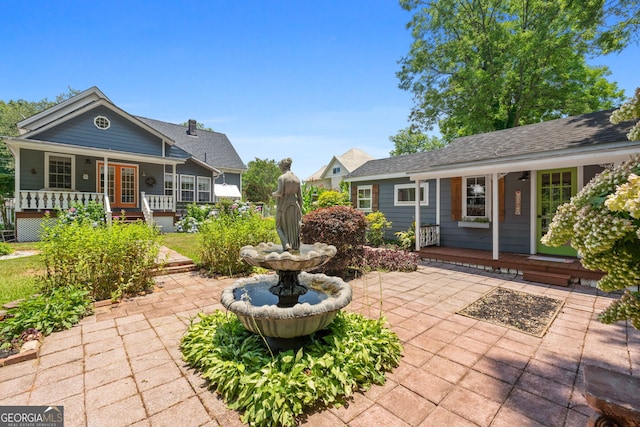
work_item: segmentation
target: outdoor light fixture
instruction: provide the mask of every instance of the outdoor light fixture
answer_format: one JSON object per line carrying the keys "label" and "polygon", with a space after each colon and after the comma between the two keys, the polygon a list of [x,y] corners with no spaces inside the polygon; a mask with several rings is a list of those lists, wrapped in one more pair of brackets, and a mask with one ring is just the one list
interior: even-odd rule
{"label": "outdoor light fixture", "polygon": [[141,176],[143,177],[147,176],[146,175],[145,171],[142,171]]}
{"label": "outdoor light fixture", "polygon": [[85,164],[90,165],[92,163],[91,160],[92,159],[86,158],[85,160]]}
{"label": "outdoor light fixture", "polygon": [[37,174],[37,172],[35,168],[32,168],[30,172],[32,173],[30,174],[35,174],[33,175]]}
{"label": "outdoor light fixture", "polygon": [[528,180],[530,175],[529,171],[524,171],[519,179],[520,181],[524,182]]}

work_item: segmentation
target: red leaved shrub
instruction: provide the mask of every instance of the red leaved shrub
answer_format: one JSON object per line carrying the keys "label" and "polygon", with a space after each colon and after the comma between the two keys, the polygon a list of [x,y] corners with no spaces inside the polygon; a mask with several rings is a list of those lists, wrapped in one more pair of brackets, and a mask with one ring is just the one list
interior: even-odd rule
{"label": "red leaved shrub", "polygon": [[363,247],[366,241],[366,230],[367,224],[365,215],[360,211],[350,206],[334,206],[318,209],[305,215],[302,220],[303,224],[301,228],[301,241],[306,244],[312,244],[317,242],[329,244],[336,247],[338,253],[327,263],[317,270],[327,274],[342,276],[348,275],[350,267],[360,265],[363,254]]}

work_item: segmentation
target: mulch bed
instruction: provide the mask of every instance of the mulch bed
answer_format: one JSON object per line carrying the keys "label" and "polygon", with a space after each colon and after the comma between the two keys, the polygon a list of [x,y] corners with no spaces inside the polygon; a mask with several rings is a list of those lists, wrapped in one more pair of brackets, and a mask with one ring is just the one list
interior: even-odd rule
{"label": "mulch bed", "polygon": [[495,288],[476,301],[461,310],[458,314],[514,329],[538,337],[542,337],[555,318],[563,304],[563,300],[502,288]]}

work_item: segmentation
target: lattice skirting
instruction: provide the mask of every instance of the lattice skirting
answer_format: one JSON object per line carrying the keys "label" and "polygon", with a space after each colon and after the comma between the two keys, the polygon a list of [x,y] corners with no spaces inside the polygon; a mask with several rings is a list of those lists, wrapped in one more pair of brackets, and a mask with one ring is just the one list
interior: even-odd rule
{"label": "lattice skirting", "polygon": [[19,242],[26,242],[39,241],[41,240],[40,236],[42,232],[42,224],[46,221],[48,221],[48,225],[53,225],[57,219],[53,218],[18,218],[16,220],[16,240]]}

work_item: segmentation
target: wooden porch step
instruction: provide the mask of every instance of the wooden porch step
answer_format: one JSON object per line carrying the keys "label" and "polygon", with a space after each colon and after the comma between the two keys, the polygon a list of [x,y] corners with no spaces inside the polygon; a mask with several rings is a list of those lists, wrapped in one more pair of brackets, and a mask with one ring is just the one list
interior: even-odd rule
{"label": "wooden porch step", "polygon": [[566,287],[569,286],[571,277],[569,274],[555,273],[540,271],[525,270],[523,273],[523,279],[527,281],[542,283]]}

